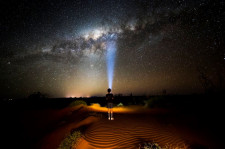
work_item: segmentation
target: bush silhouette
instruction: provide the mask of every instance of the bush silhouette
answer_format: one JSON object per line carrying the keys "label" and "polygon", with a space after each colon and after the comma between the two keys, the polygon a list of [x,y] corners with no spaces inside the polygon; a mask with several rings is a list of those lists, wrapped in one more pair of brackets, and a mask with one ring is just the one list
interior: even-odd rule
{"label": "bush silhouette", "polygon": [[162,107],[163,105],[164,99],[166,99],[162,96],[157,96],[153,97],[149,99],[144,101],[145,103],[145,107],[151,108]]}
{"label": "bush silhouette", "polygon": [[83,104],[83,105],[87,105],[87,103],[85,101],[81,100],[77,100],[72,102],[69,104],[69,107],[77,106]]}

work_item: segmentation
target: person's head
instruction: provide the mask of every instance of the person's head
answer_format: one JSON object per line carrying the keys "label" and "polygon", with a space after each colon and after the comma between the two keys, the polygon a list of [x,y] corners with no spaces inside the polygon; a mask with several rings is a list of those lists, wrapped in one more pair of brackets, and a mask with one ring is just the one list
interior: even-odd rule
{"label": "person's head", "polygon": [[109,88],[107,90],[109,94],[111,91],[111,89]]}

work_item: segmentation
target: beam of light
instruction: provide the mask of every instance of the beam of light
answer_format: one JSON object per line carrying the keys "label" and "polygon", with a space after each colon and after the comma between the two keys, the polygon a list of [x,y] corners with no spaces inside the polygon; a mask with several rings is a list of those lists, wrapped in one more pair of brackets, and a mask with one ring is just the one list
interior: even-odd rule
{"label": "beam of light", "polygon": [[116,42],[115,38],[116,38],[114,34],[113,33],[110,37],[110,39],[108,41],[106,46],[107,50],[106,58],[107,66],[107,71],[108,83],[108,87],[112,89],[113,80],[114,70],[115,59],[116,51]]}

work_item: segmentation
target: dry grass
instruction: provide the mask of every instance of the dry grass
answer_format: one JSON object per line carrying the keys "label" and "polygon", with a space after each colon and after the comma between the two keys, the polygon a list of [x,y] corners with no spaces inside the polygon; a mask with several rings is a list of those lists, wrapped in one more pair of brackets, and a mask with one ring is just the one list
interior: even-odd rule
{"label": "dry grass", "polygon": [[60,144],[58,148],[59,149],[75,149],[77,144],[77,143],[81,137],[81,132],[79,131],[74,131],[74,132],[65,138]]}
{"label": "dry grass", "polygon": [[72,102],[71,102],[69,106],[70,107],[72,107],[80,105],[85,105],[86,107],[87,103],[85,101],[81,100],[76,100]]}
{"label": "dry grass", "polygon": [[176,145],[168,144],[163,148],[161,149],[189,149],[189,147],[188,146],[184,144],[180,146]]}
{"label": "dry grass", "polygon": [[161,147],[158,143],[152,142],[145,142],[141,144],[139,144],[139,149],[189,149],[188,146],[187,146],[184,144],[180,146],[176,145],[168,144],[164,146],[166,147]]}

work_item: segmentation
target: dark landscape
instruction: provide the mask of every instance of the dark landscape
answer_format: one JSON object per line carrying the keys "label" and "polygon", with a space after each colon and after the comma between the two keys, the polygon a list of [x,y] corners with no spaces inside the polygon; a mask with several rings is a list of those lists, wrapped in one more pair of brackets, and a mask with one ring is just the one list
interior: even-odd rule
{"label": "dark landscape", "polygon": [[0,86],[1,149],[13,149],[17,148],[26,149],[225,149],[224,141],[225,127],[224,117],[225,81],[225,0],[86,0],[1,0],[0,5]]}
{"label": "dark landscape", "polygon": [[[121,123],[118,119],[122,118],[129,121],[130,115],[135,122],[135,115],[139,115],[139,118],[143,117],[150,120],[164,125],[164,128],[171,127],[176,128],[174,132],[173,128],[170,132],[178,135],[182,134],[184,145],[194,148],[224,148],[223,139],[220,137],[223,135],[224,127],[224,121],[222,120],[224,111],[223,104],[224,95],[219,96],[213,95],[163,95],[161,96],[152,96],[148,97],[144,96],[121,96],[115,97],[115,105],[123,103],[124,107],[128,107],[134,105],[138,105],[143,107],[146,105],[146,101],[150,101],[148,107],[145,107],[151,111],[147,112],[143,110],[129,113],[117,112],[115,114],[115,118],[114,123]],[[99,113],[101,115],[100,120],[107,124],[104,120],[107,120],[107,113],[99,110],[81,110],[82,108],[74,110],[68,110],[70,104],[77,100],[84,100],[89,106],[93,103],[97,103],[104,107],[106,106],[105,97],[94,97],[92,98],[46,98],[2,100],[1,103],[2,130],[3,144],[9,148],[15,148],[19,146],[23,146],[23,148],[40,148],[40,144],[47,135],[60,129],[60,128],[69,124],[77,123],[91,116],[99,117]],[[87,124],[76,129],[81,129],[84,134],[86,133],[91,124]],[[165,141],[159,140],[158,144],[165,145],[165,142],[169,143],[170,138],[168,137]],[[48,142],[54,142],[58,146],[61,142],[55,142],[54,138]],[[142,132],[142,136],[147,136],[146,132]],[[120,143],[125,146],[125,148],[128,142]],[[159,133],[164,131],[159,129]],[[75,115],[78,113],[83,116]],[[154,138],[149,138],[149,140],[154,139]],[[82,111],[80,114],[78,110]],[[72,129],[68,131],[74,131]]]}

